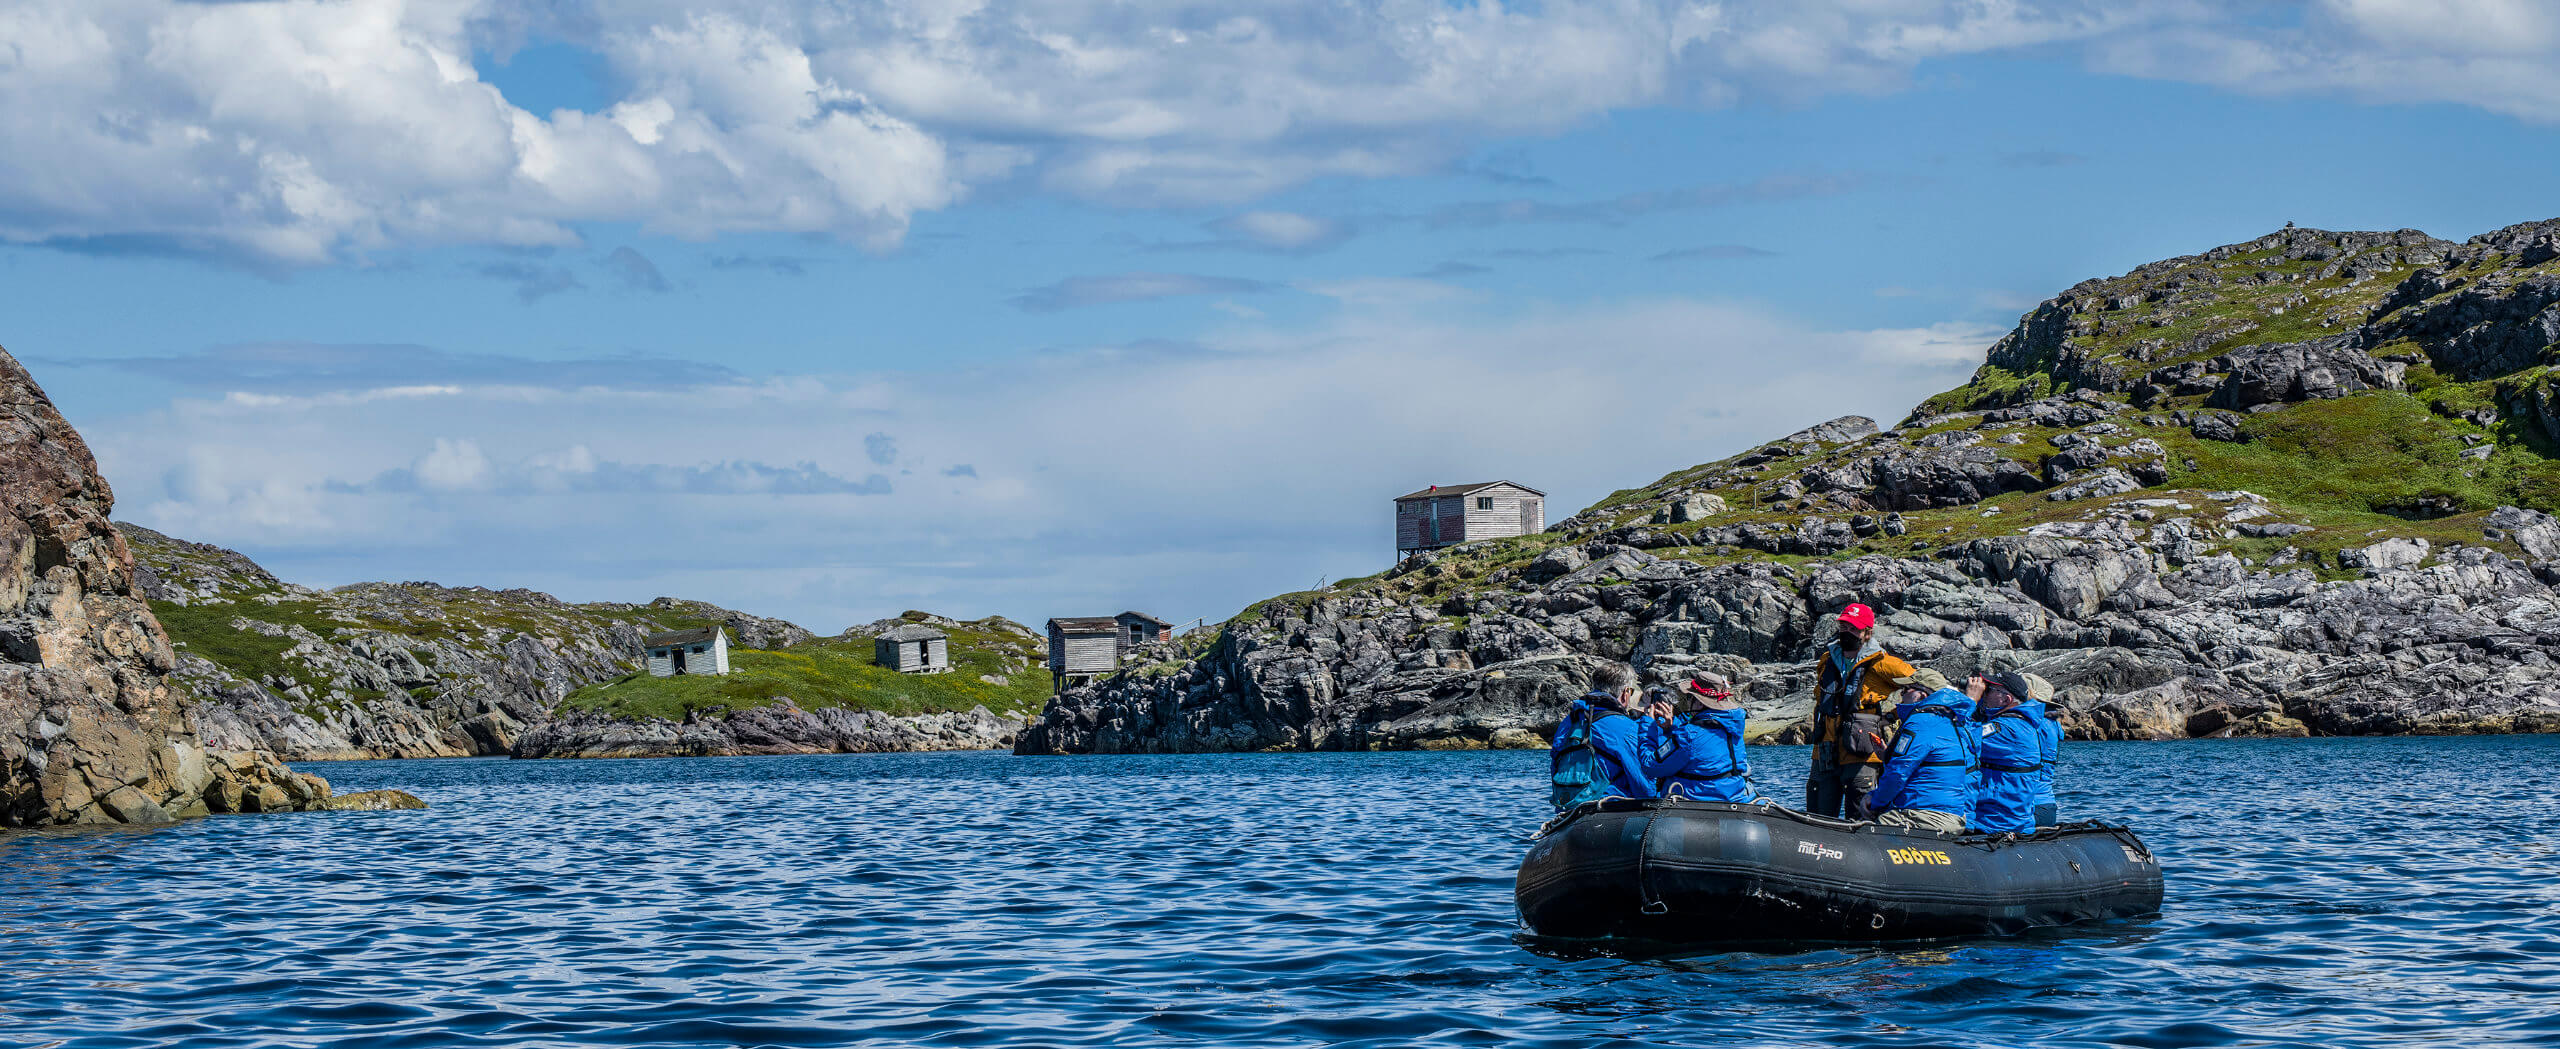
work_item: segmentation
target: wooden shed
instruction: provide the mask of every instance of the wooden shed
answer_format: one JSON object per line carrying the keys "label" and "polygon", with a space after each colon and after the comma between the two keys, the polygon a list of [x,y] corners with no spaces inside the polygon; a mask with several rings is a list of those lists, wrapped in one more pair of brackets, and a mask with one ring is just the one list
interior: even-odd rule
{"label": "wooden shed", "polygon": [[1512,482],[1497,481],[1456,485],[1437,485],[1395,498],[1397,556],[1474,541],[1531,534],[1545,530],[1542,492]]}
{"label": "wooden shed", "polygon": [[680,675],[724,675],[730,673],[727,642],[724,628],[711,626],[651,634],[644,638],[647,672],[654,676],[665,677]]}
{"label": "wooden shed", "polygon": [[878,665],[903,673],[941,673],[949,670],[947,634],[941,630],[921,624],[907,624],[887,630],[875,638],[875,661]]}
{"label": "wooden shed", "polygon": [[1048,619],[1049,665],[1055,679],[1061,685],[1071,680],[1108,674],[1117,669],[1122,644],[1123,627],[1115,616]]}
{"label": "wooden shed", "polygon": [[1125,611],[1112,619],[1118,629],[1119,649],[1124,653],[1130,649],[1150,642],[1167,641],[1171,639],[1173,626],[1171,622],[1144,613]]}

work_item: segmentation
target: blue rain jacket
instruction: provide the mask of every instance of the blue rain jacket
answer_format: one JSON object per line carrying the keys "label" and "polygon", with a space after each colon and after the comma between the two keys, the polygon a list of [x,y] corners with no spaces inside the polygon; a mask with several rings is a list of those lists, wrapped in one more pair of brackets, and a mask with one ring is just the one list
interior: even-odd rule
{"label": "blue rain jacket", "polygon": [[[1974,812],[1980,736],[1970,719],[1976,703],[1965,694],[1951,688],[1936,691],[1920,702],[1900,704],[1896,712],[1902,726],[1867,803],[1876,814],[1893,809],[1923,809],[1968,817]],[[1944,708],[1952,717],[1924,710],[1931,707]]]}
{"label": "blue rain jacket", "polygon": [[1974,829],[1992,833],[2032,833],[2036,827],[2035,811],[2040,791],[2049,790],[2050,772],[2045,762],[2044,705],[2034,701],[2023,701],[1986,721],[1981,730],[1979,793],[1971,822]]}
{"label": "blue rain jacket", "polygon": [[1747,723],[1747,711],[1738,708],[1730,711],[1701,711],[1681,715],[1666,726],[1649,718],[1642,721],[1640,745],[1647,757],[1644,774],[1659,781],[1662,795],[1698,800],[1747,804],[1758,797],[1747,783],[1748,767],[1741,740]]}
{"label": "blue rain jacket", "polygon": [[[1652,780],[1643,773],[1645,751],[1641,748],[1639,719],[1624,712],[1612,695],[1593,692],[1574,702],[1559,725],[1551,746],[1551,779],[1561,785],[1566,763],[1584,753],[1597,764],[1593,784],[1606,783],[1607,789],[1596,796],[1618,796],[1640,799],[1657,797]],[[1587,748],[1571,746],[1577,725],[1588,723]]]}

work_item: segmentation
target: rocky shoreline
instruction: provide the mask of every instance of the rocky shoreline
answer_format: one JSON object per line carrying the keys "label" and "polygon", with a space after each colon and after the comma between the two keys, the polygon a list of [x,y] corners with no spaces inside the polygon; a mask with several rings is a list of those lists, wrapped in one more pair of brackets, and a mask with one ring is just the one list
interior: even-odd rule
{"label": "rocky shoreline", "polygon": [[981,706],[963,712],[895,715],[827,708],[807,712],[786,701],[763,707],[703,714],[683,720],[611,717],[590,711],[570,710],[522,735],[510,752],[516,758],[640,758],[912,752],[1010,749],[1024,725],[995,716]]}
{"label": "rocky shoreline", "polygon": [[2073,739],[2168,739],[2262,735],[2447,734],[2560,731],[2560,561],[2560,523],[2537,511],[2501,510],[2494,527],[2507,536],[2414,562],[2366,568],[2362,579],[2319,582],[2310,569],[2251,570],[2230,554],[2190,559],[2152,544],[2120,522],[1972,542],[1930,559],[1866,558],[1803,568],[1765,563],[1709,568],[1602,541],[1559,548],[1540,570],[1582,565],[1559,575],[1441,601],[1329,596],[1236,624],[1207,657],[1164,676],[1124,675],[1062,693],[1016,749],[1029,753],[1542,747],[1561,710],[1600,661],[1631,662],[1649,682],[1668,682],[1697,667],[1737,679],[1765,742],[1801,741],[1822,618],[1855,599],[1887,610],[1879,632],[1896,653],[1954,675],[1981,669],[2023,669],[2053,679]]}

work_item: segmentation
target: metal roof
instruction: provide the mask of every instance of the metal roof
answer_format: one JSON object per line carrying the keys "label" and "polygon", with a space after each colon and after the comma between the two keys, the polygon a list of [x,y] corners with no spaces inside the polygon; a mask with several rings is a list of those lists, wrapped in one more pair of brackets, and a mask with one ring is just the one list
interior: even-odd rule
{"label": "metal roof", "polygon": [[719,627],[699,627],[665,632],[648,635],[644,638],[644,647],[655,648],[711,640]]}
{"label": "metal roof", "polygon": [[1508,480],[1454,485],[1442,485],[1396,497],[1394,501],[1399,502],[1423,498],[1464,496],[1485,489],[1505,485],[1516,487],[1543,498],[1544,492]]}
{"label": "metal roof", "polygon": [[1119,627],[1118,619],[1111,617],[1070,617],[1068,618],[1053,618],[1047,621],[1049,626],[1064,633],[1084,633],[1089,632],[1116,633]]}
{"label": "metal roof", "polygon": [[1169,628],[1174,625],[1171,621],[1162,619],[1145,613],[1133,611],[1125,611],[1114,619],[1135,618]]}
{"label": "metal roof", "polygon": [[924,641],[947,638],[946,631],[920,624],[907,624],[882,632],[876,638],[893,642]]}

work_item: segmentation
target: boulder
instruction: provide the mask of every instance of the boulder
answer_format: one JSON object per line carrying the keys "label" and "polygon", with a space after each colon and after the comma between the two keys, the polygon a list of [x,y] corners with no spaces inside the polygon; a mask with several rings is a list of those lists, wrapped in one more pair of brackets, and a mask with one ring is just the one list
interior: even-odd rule
{"label": "boulder", "polygon": [[2430,552],[2431,544],[2424,538],[2392,538],[2360,548],[2351,548],[2340,551],[2340,561],[2343,567],[2354,569],[2385,570],[2413,567],[2425,561]]}
{"label": "boulder", "polygon": [[1880,428],[1874,420],[1863,416],[1850,415],[1837,418],[1790,434],[1780,442],[1791,446],[1813,442],[1840,443],[1860,440],[1880,433]]}
{"label": "boulder", "polygon": [[1671,523],[1682,523],[1701,520],[1727,511],[1726,501],[1720,496],[1713,493],[1698,492],[1686,495],[1669,504],[1669,518]]}
{"label": "boulder", "polygon": [[326,800],[317,808],[328,811],[384,811],[421,810],[427,808],[426,802],[409,792],[393,789],[384,789],[332,796]]}
{"label": "boulder", "polygon": [[2560,520],[2547,513],[2503,505],[2492,511],[2485,522],[2484,537],[2493,540],[2503,540],[2514,543],[2530,559],[2537,562],[2560,560]]}
{"label": "boulder", "polygon": [[1579,546],[1559,546],[1545,552],[1522,571],[1523,578],[1534,583],[1544,583],[1580,570],[1592,563],[1589,557]]}
{"label": "boulder", "polygon": [[2208,403],[2225,409],[2246,409],[2260,405],[2334,398],[2359,390],[2398,388],[2406,365],[2378,360],[2350,345],[2345,337],[2317,342],[2265,345],[2237,351],[2216,361],[2214,370],[2229,373]]}
{"label": "boulder", "polygon": [[2119,468],[2107,467],[2070,484],[2047,492],[2046,499],[2056,501],[2065,501],[2112,496],[2143,488],[2143,483]]}

